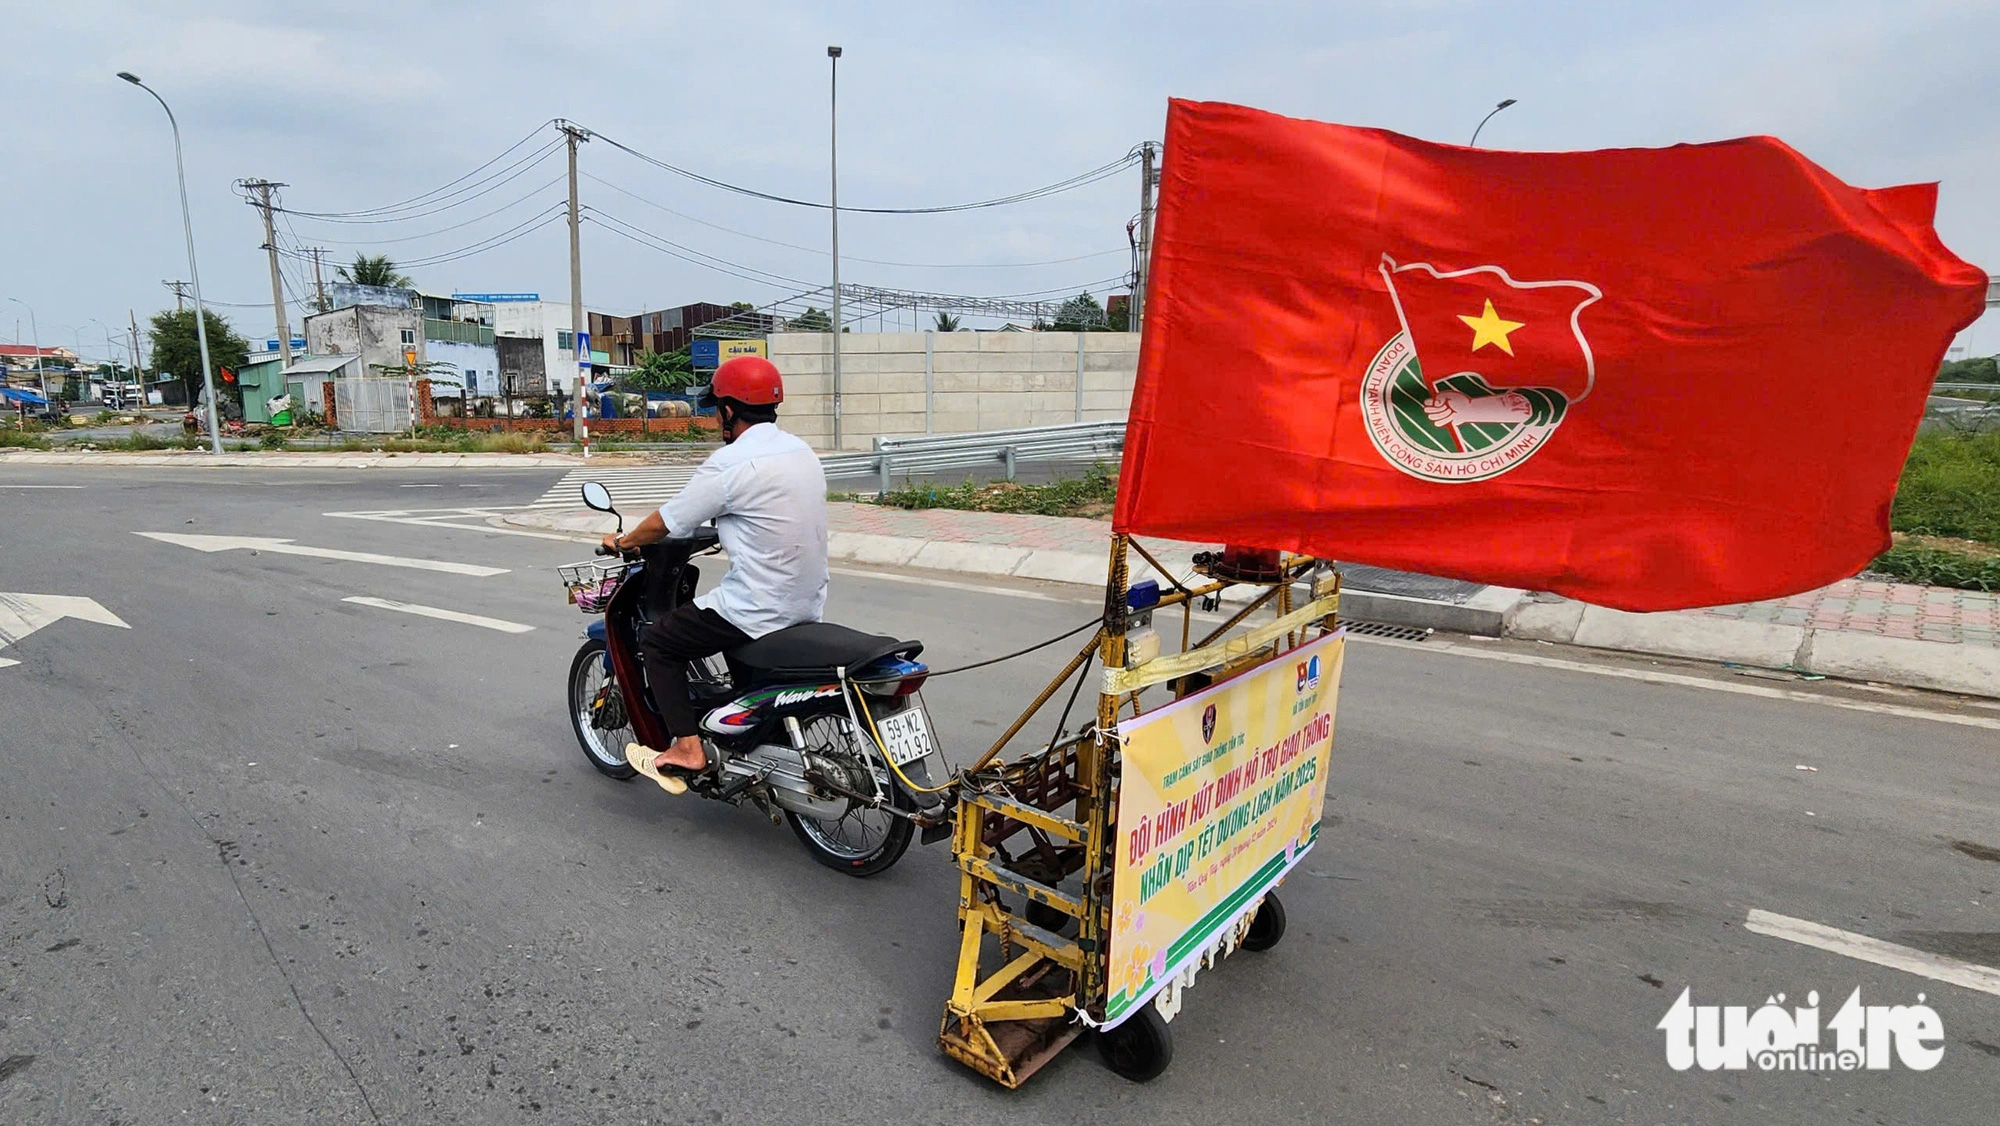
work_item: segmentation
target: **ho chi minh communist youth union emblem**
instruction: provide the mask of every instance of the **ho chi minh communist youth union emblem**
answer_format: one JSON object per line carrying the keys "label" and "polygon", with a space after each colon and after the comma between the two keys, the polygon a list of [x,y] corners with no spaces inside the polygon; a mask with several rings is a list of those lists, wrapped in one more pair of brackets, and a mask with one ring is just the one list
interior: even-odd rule
{"label": "ho chi minh communist youth union emblem", "polygon": [[1399,265],[1385,253],[1379,266],[1402,329],[1381,348],[1363,376],[1361,398],[1366,429],[1378,452],[1398,470],[1423,479],[1452,483],[1486,480],[1518,467],[1547,443],[1571,408],[1588,396],[1595,382],[1595,361],[1581,325],[1582,311],[1603,297],[1598,287],[1582,281],[1518,281],[1495,264],[1445,271],[1425,262]]}

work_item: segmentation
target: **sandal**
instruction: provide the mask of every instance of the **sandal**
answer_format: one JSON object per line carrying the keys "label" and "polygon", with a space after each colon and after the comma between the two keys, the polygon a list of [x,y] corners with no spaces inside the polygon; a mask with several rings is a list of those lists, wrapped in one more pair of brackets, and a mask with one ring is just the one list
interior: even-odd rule
{"label": "sandal", "polygon": [[652,780],[670,795],[677,796],[687,793],[686,772],[680,768],[669,766],[664,772],[655,765],[661,753],[634,741],[628,744],[625,750],[626,761],[640,774]]}

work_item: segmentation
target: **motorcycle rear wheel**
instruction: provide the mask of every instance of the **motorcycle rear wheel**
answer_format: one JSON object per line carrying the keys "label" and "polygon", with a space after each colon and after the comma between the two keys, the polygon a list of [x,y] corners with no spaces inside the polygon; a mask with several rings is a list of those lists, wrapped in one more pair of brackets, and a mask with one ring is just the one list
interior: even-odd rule
{"label": "motorcycle rear wheel", "polygon": [[573,731],[586,757],[600,773],[617,780],[630,780],[638,773],[626,760],[623,748],[637,738],[628,718],[621,727],[599,728],[593,721],[595,704],[608,687],[611,695],[606,706],[623,709],[624,703],[614,676],[608,669],[607,646],[601,641],[591,638],[580,648],[573,662],[568,679],[567,704]]}
{"label": "motorcycle rear wheel", "polygon": [[[788,810],[785,815],[796,836],[818,863],[859,878],[875,875],[894,865],[908,848],[914,835],[914,823],[887,811],[858,808],[851,803],[847,813],[832,821],[809,818]],[[836,713],[811,717],[804,724],[807,743],[822,754],[852,760],[852,755],[866,745],[848,716]],[[916,809],[910,795],[887,778],[887,771],[870,756],[867,761],[874,772],[877,784],[887,790],[896,809],[907,812]],[[863,819],[873,820],[880,828],[871,836]]]}

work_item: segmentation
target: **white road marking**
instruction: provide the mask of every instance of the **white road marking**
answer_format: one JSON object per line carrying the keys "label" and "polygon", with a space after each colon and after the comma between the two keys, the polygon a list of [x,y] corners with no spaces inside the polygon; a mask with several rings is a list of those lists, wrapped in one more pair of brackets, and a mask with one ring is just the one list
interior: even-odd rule
{"label": "white road marking", "polygon": [[19,664],[19,661],[11,659],[0,658],[0,668],[3,668]]}
{"label": "white road marking", "polygon": [[535,630],[534,626],[422,605],[364,596],[342,598],[344,602],[476,626],[502,632],[519,634]]}
{"label": "white road marking", "polygon": [[450,510],[450,514],[427,517],[412,516],[404,513],[380,512],[334,512],[321,514],[327,517],[376,521],[426,527],[474,531],[480,533],[510,535],[565,542],[598,543],[601,537],[538,531],[508,526],[485,524],[469,525],[453,521],[500,514]]}
{"label": "white road marking", "polygon": [[65,484],[0,484],[0,488],[27,489],[82,489],[86,486]]}
{"label": "white road marking", "polygon": [[2000,717],[1970,715],[1800,691],[1726,681],[1664,671],[1597,664],[1499,650],[1475,649],[1449,642],[1409,642],[1349,634],[1352,641],[1403,648],[1421,652],[1440,652],[1457,656],[1693,688],[1770,699],[1821,705],[1868,713],[1933,721],[2000,731]]}
{"label": "white road marking", "polygon": [[1744,929],[1757,934],[1773,937],[2000,997],[2000,969],[1977,964],[1758,909],[1750,909]]}
{"label": "white road marking", "polygon": [[0,593],[0,647],[22,640],[44,627],[64,618],[73,618],[129,630],[129,624],[89,597],[19,593]]}
{"label": "white road marking", "polygon": [[480,577],[486,577],[508,573],[508,569],[445,561],[412,558],[298,545],[289,539],[148,532],[136,532],[141,536],[210,553],[231,550],[249,550],[374,564]]}
{"label": "white road marking", "polygon": [[677,494],[692,476],[697,466],[685,464],[618,468],[579,467],[568,472],[539,499],[528,506],[532,509],[581,508],[580,488],[585,481],[596,480],[606,486],[621,509],[636,512],[657,507]]}
{"label": "white road marking", "polygon": [[442,485],[434,483],[405,483],[398,486],[400,488],[441,488]]}

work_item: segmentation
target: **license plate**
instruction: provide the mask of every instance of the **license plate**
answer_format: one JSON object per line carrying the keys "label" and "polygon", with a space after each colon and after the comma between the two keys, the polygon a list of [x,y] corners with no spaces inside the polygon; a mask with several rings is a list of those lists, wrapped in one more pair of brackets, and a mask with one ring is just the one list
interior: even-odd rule
{"label": "license plate", "polygon": [[922,707],[912,706],[902,711],[878,720],[877,726],[885,751],[892,762],[899,767],[912,763],[932,753],[934,746]]}

